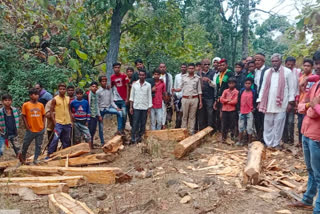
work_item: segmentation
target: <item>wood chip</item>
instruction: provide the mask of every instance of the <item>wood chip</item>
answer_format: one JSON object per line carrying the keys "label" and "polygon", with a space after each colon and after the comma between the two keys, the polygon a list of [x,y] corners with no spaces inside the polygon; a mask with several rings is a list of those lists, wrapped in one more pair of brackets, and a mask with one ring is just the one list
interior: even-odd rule
{"label": "wood chip", "polygon": [[284,214],[291,214],[293,213],[289,210],[277,210],[279,211],[275,211],[275,213]]}
{"label": "wood chip", "polygon": [[184,181],[181,182],[183,183],[190,188],[195,189],[199,188],[199,185],[192,183]]}
{"label": "wood chip", "polygon": [[192,197],[191,199],[191,196],[188,195],[184,197],[180,200],[180,203],[185,204],[191,201]]}

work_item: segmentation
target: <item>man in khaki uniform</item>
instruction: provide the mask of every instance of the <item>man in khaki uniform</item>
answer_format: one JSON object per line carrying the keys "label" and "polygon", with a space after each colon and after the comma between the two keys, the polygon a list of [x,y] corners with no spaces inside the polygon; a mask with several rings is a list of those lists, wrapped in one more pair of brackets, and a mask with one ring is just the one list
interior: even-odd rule
{"label": "man in khaki uniform", "polygon": [[199,76],[194,74],[195,70],[195,65],[194,63],[190,63],[189,65],[188,63],[188,74],[186,74],[182,75],[182,79],[180,85],[178,89],[174,89],[171,91],[176,92],[178,92],[182,91],[182,110],[183,114],[182,121],[182,128],[188,128],[188,129],[191,134],[194,134],[194,130],[196,118],[196,114],[199,103],[199,109],[203,108],[202,107],[202,92],[200,78]]}

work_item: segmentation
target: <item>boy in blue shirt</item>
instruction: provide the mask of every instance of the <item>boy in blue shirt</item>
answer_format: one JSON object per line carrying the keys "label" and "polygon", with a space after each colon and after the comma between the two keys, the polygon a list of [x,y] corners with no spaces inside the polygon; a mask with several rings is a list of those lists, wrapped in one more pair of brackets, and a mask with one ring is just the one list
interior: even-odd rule
{"label": "boy in blue shirt", "polygon": [[91,136],[90,132],[87,126],[88,119],[90,118],[90,109],[89,104],[87,100],[83,99],[83,90],[77,88],[76,93],[76,99],[71,102],[70,106],[74,121],[74,125],[75,143],[77,144],[81,142],[81,135],[83,135],[86,142],[90,145],[92,145]]}

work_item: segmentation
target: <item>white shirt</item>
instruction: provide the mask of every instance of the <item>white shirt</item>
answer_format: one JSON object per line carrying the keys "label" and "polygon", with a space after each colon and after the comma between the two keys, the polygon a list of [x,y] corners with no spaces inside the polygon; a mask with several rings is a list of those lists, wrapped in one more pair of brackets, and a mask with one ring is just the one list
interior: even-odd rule
{"label": "white shirt", "polygon": [[254,83],[257,87],[257,91],[259,91],[260,85],[260,80],[262,71],[265,67],[265,65],[264,65],[259,69],[255,69],[255,72]]}
{"label": "white shirt", "polygon": [[[282,106],[278,106],[276,103],[278,86],[279,74],[281,72],[273,72],[271,78],[271,83],[269,93],[267,108],[267,113],[277,113],[286,112],[287,107],[289,102],[294,101],[294,95],[295,91],[293,88],[293,83],[291,71],[290,69],[284,67],[285,82],[284,95]],[[267,70],[266,69],[264,76],[264,81],[263,81],[257,102],[261,102],[266,82],[267,81],[265,81],[268,75],[271,70],[271,68]]]}
{"label": "white shirt", "polygon": [[291,72],[293,84],[293,87],[295,91],[294,96],[297,97],[295,96],[299,95],[299,79],[301,71],[300,69],[294,68]]}
{"label": "white shirt", "polygon": [[133,102],[133,107],[134,109],[143,110],[147,110],[152,107],[152,99],[151,84],[145,81],[141,87],[140,80],[138,80],[132,84],[132,86],[129,100]]}
{"label": "white shirt", "polygon": [[167,73],[169,78],[168,83],[168,87],[167,85],[166,78],[166,74],[162,74],[160,75],[160,79],[162,79],[166,85],[166,89],[168,89],[166,92],[171,94],[172,89],[173,85],[173,79],[171,74],[169,73]]}
{"label": "white shirt", "polygon": [[[179,88],[180,85],[182,80],[182,74],[180,73],[175,76],[174,87],[175,89]],[[182,98],[183,94],[182,96],[182,91],[178,92],[175,92],[175,96],[176,95],[178,99]]]}

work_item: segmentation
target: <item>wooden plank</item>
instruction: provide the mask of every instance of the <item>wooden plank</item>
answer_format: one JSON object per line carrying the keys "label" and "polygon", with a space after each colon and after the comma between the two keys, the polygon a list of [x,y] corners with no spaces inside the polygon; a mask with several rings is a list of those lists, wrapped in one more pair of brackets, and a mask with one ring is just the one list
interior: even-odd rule
{"label": "wooden plank", "polygon": [[115,155],[111,154],[99,153],[101,154],[95,154],[84,156],[77,157],[65,159],[55,160],[49,161],[44,164],[48,166],[53,166],[66,167],[91,165],[104,163],[108,163],[114,161],[115,157]]}
{"label": "wooden plank", "polygon": [[15,194],[19,194],[19,190],[21,190],[23,188],[27,188],[31,189],[34,193],[42,195],[46,195],[55,193],[60,192],[68,192],[69,190],[69,188],[67,184],[65,183],[0,183],[0,192],[3,193]]}
{"label": "wooden plank", "polygon": [[278,180],[278,182],[293,189],[297,188],[295,187],[297,186],[293,184],[288,181],[282,180]]}
{"label": "wooden plank", "polygon": [[145,139],[151,138],[155,139],[159,141],[174,141],[178,142],[183,140],[190,136],[187,129],[185,128],[182,128],[178,129],[173,129],[155,130],[147,130],[144,136]]}
{"label": "wooden plank", "polygon": [[259,180],[259,176],[261,171],[262,163],[262,159],[264,159],[265,153],[265,149],[264,145],[260,142],[258,141],[254,141],[250,146],[248,154],[248,157],[246,166],[244,170],[244,181],[245,183],[249,182],[249,183],[254,185],[258,184]]}
{"label": "wooden plank", "polygon": [[208,126],[208,127],[189,137],[183,140],[177,144],[173,152],[176,158],[179,159],[186,155],[188,153],[200,144],[202,139],[213,131],[213,128]]}
{"label": "wooden plank", "polygon": [[86,184],[87,182],[85,177],[83,176],[46,176],[44,177],[14,177],[0,178],[0,183],[65,183],[70,187],[82,186]]}
{"label": "wooden plank", "polygon": [[254,185],[250,186],[250,187],[260,191],[272,193],[273,192],[278,192],[276,190],[266,187],[255,185]]}
{"label": "wooden plank", "polygon": [[94,212],[84,203],[74,199],[68,194],[64,193],[55,193],[57,194],[52,194],[48,196],[49,204],[49,208],[52,214],[57,214],[63,213],[68,214],[94,214]]}
{"label": "wooden plank", "polygon": [[[37,176],[51,176],[55,175],[72,176],[83,176],[87,178],[88,183],[112,184],[116,183],[116,179],[117,175],[121,174],[122,172],[120,168],[112,167],[60,167],[40,166],[22,166],[16,169],[17,172],[23,172],[31,174]],[[14,172],[10,172],[13,173],[14,175]]]}
{"label": "wooden plank", "polygon": [[0,162],[0,169],[3,170],[9,167],[13,167],[18,165],[19,161],[20,160],[14,159],[16,160],[12,160]]}
{"label": "wooden plank", "polygon": [[123,147],[123,137],[121,135],[117,135],[114,137],[105,144],[102,148],[102,150],[106,153],[115,153]]}

